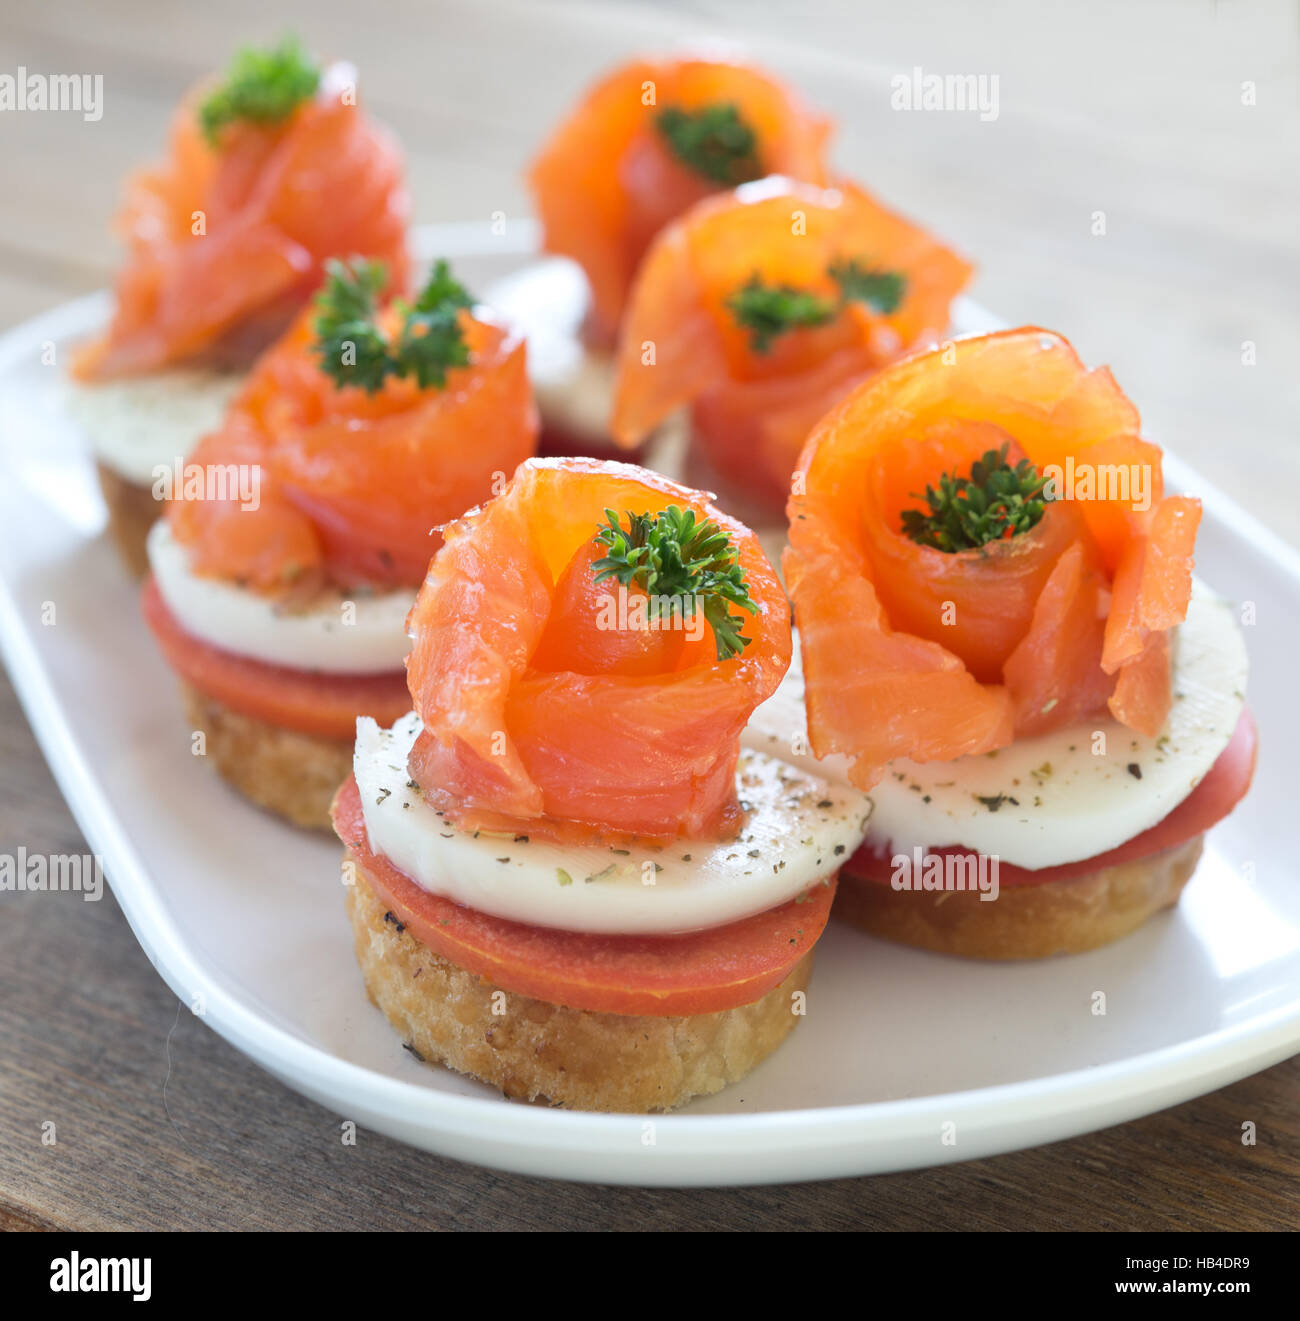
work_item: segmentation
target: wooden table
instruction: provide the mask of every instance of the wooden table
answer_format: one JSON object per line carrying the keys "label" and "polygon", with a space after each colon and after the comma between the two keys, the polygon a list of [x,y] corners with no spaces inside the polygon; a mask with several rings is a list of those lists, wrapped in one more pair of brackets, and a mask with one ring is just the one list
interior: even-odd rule
{"label": "wooden table", "polygon": [[[107,281],[116,255],[106,225],[122,173],[158,148],[168,110],[186,84],[224,58],[234,42],[296,29],[315,47],[355,59],[371,104],[406,140],[419,219],[459,219],[528,208],[518,170],[543,129],[591,76],[620,55],[713,34],[740,40],[838,118],[841,167],[975,255],[982,268],[974,293],[1004,316],[1064,330],[1089,361],[1107,361],[1143,409],[1148,428],[1294,543],[1300,538],[1290,506],[1300,480],[1297,267],[1300,256],[1296,30],[1288,3],[1089,3],[1069,13],[1031,3],[886,5],[674,3],[666,6],[395,1],[358,10],[340,0],[226,0],[221,4],[8,0],[0,24],[0,71],[103,72],[106,113],[96,125],[65,114],[0,114],[0,322],[8,325]],[[864,1228],[1282,1228],[1300,1223],[1300,1058],[1177,1109],[1070,1143],[940,1170],[795,1187],[681,1192],[546,1184],[440,1160],[363,1132],[355,1149],[339,1144],[337,1117],[280,1086],[180,1008],[148,963],[114,903],[4,895],[0,940],[0,1227],[299,1228],[601,1227]],[[85,849],[7,683],[0,687],[0,848],[66,853]],[[999,117],[889,110],[890,76],[919,66],[927,72],[997,74]],[[1242,1121],[1258,1125],[1258,1145],[1241,1146]],[[57,1123],[57,1145],[41,1145],[44,1121]]]}

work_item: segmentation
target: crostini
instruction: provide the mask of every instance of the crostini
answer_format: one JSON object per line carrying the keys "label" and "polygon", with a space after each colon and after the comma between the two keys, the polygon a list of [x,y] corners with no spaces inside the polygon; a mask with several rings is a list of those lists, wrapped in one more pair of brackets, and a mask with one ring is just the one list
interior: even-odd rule
{"label": "crostini", "polygon": [[948,326],[951,302],[972,274],[970,265],[948,248],[847,181],[824,190],[782,178],[769,178],[702,201],[659,233],[639,268],[625,316],[618,351],[611,429],[617,443],[633,447],[666,417],[686,404],[691,408],[691,445],[700,447],[731,496],[749,496],[768,512],[783,509],[800,451],[814,423],[869,375],[913,348],[937,340]]}
{"label": "crostini", "polygon": [[257,363],[219,430],[202,439],[187,461],[185,484],[149,535],[144,613],[182,684],[191,721],[217,771],[254,801],[300,825],[329,829],[329,801],[350,769],[355,720],[362,714],[390,722],[409,708],[403,669],[406,615],[438,539],[437,526],[493,492],[534,449],[537,425],[520,334],[473,301],[441,261],[414,300],[379,303],[389,277],[378,262],[335,263],[317,300]]}
{"label": "crostini", "polygon": [[776,172],[818,184],[826,181],[825,151],[831,125],[771,75],[745,64],[717,59],[690,58],[674,60],[638,60],[616,69],[590,90],[548,139],[527,175],[547,252],[565,259],[540,262],[488,291],[492,301],[529,328],[534,386],[542,419],[543,454],[614,454],[608,432],[613,347],[633,276],[652,239],[662,227],[706,195]]}
{"label": "crostini", "polygon": [[414,1054],[483,1080],[513,1097],[594,1110],[663,1111],[736,1081],[774,1049],[803,1014],[813,949],[829,915],[838,867],[861,841],[870,802],[860,792],[763,752],[741,750],[740,733],[754,708],[775,691],[790,662],[788,601],[754,535],[698,493],[641,468],[588,459],[534,459],[523,465],[502,495],[449,526],[409,619],[413,645],[407,667],[413,711],[390,727],[359,721],[353,773],[333,806],[357,955],[370,996]]}
{"label": "crostini", "polygon": [[957,341],[893,365],[860,387],[816,426],[804,450],[789,505],[790,541],[784,564],[800,639],[803,675],[757,715],[749,735],[762,747],[806,726],[815,765],[872,793],[870,836],[843,868],[836,913],[878,935],[936,951],[997,960],[1088,950],[1127,934],[1178,897],[1196,867],[1205,831],[1230,812],[1250,786],[1255,760],[1256,732],[1244,702],[1248,658],[1232,609],[1191,576],[1200,502],[1164,492],[1160,449],[1140,436],[1140,418],[1107,369],[1088,370],[1063,338],[1033,327]]}
{"label": "crostini", "polygon": [[80,349],[74,361],[68,405],[92,441],[114,536],[130,568],[139,575],[147,567],[144,539],[170,486],[167,476],[200,436],[218,426],[251,361],[282,333],[319,284],[327,257],[358,254],[383,260],[398,285],[405,278],[408,205],[403,158],[394,140],[358,106],[355,70],[344,62],[320,66],[290,40],[270,50],[241,49],[223,78],[201,82],[176,109],[166,160],[131,176],[116,224],[129,252],[116,281],[114,314],[104,335]]}

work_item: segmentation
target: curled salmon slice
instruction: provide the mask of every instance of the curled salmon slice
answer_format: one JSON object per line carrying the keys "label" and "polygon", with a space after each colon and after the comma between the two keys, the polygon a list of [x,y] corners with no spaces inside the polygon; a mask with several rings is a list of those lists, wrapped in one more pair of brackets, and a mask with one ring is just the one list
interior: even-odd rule
{"label": "curled salmon slice", "polygon": [[[635,281],[621,333],[611,432],[620,445],[635,445],[677,407],[692,406],[694,434],[723,473],[778,502],[784,501],[803,442],[818,419],[858,384],[908,350],[937,339],[947,328],[951,301],[969,279],[973,268],[948,248],[847,181],[829,190],[774,177],[704,200],[663,231],[652,246]],[[836,310],[826,323],[790,329],[763,346],[738,319],[731,303],[738,291],[756,278],[770,286],[786,286],[812,294]],[[901,279],[901,296],[892,308],[844,298],[831,269],[848,262]]]}
{"label": "curled salmon slice", "polygon": [[367,117],[355,100],[350,66],[336,65],[324,72],[317,95],[275,127],[241,122],[226,127],[216,148],[201,133],[198,110],[207,87],[196,89],[180,105],[173,120],[167,160],[132,176],[116,226],[129,247],[127,260],[116,281],[114,316],[105,335],[83,349],[73,368],[85,380],[148,372],[179,361],[249,356],[279,334],[320,281],[323,262],[333,256],[365,255],[385,260],[396,286],[406,278],[409,208],[403,156],[391,136]]}
{"label": "curled salmon slice", "polygon": [[[1169,632],[1187,613],[1199,501],[1163,493],[1160,450],[1140,438],[1137,412],[1106,369],[1088,370],[1062,337],[1031,327],[957,341],[906,358],[858,388],[818,424],[803,450],[789,506],[790,542],[784,562],[804,654],[810,739],[818,756],[838,751],[854,758],[854,782],[869,788],[891,759],[946,760],[1003,747],[1017,736],[1041,733],[1106,709],[1128,727],[1153,736],[1163,724],[1170,706]],[[1027,532],[951,554],[919,544],[901,532],[901,513],[945,473],[968,472],[973,460],[1005,443],[1010,463],[1025,457],[1054,482],[1042,519]]]}
{"label": "curled salmon slice", "polygon": [[341,387],[322,371],[314,348],[313,312],[304,311],[289,332],[258,361],[219,430],[202,439],[187,461],[190,469],[214,473],[238,464],[259,474],[258,506],[246,509],[237,498],[212,498],[210,492],[172,501],[167,512],[177,538],[189,548],[195,572],[238,581],[256,591],[281,592],[322,580],[345,586],[393,587],[418,585],[439,542],[437,527],[487,497],[535,450],[537,425],[521,335],[480,309],[459,314],[471,364],[450,369],[443,388],[421,388],[407,378],[391,378],[374,394],[353,386]]}
{"label": "curled salmon slice", "polygon": [[[414,643],[407,662],[411,700],[425,727],[411,751],[409,770],[429,801],[461,825],[565,839],[623,836],[661,839],[721,832],[737,818],[735,774],[741,731],[755,707],[776,689],[791,660],[789,605],[752,531],[713,507],[708,496],[631,465],[586,459],[532,459],[521,466],[503,494],[444,529],[444,540],[407,622]],[[591,618],[595,597],[574,584],[574,566],[590,581],[591,544],[607,510],[656,513],[672,505],[714,521],[728,533],[759,613],[744,620],[750,643],[737,655],[719,662],[708,624],[696,638],[665,643],[657,672],[647,672],[641,648],[632,656],[624,628]]]}
{"label": "curled salmon slice", "polygon": [[804,106],[794,93],[769,75],[748,65],[718,60],[687,59],[671,61],[635,61],[617,69],[591,88],[549,139],[529,170],[529,182],[544,230],[545,250],[568,256],[584,268],[593,298],[589,328],[595,341],[613,342],[635,270],[658,230],[690,206],[728,184],[690,167],[670,148],[661,127],[663,112],[698,112],[713,107],[731,107],[754,139],[749,177],[780,173],[819,184],[825,181],[824,154],[831,123]]}
{"label": "curled salmon slice", "polygon": [[1085,538],[1072,542],[1056,561],[1035,602],[1029,628],[1004,662],[1001,673],[1014,705],[1017,735],[1034,736],[1094,713],[1108,701],[1113,682],[1100,665],[1104,633],[1105,578],[1097,566],[1094,552]]}

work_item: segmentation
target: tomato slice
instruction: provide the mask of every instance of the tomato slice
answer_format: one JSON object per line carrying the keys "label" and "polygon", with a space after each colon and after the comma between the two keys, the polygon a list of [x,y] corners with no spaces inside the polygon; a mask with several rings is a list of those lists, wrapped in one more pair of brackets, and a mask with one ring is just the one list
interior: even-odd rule
{"label": "tomato slice", "polygon": [[722,927],[675,936],[623,936],[568,932],[523,924],[491,916],[429,893],[369,847],[358,786],[351,776],[337,794],[332,812],[335,829],[395,917],[434,953],[508,991],[576,1009],[627,1015],[684,1016],[720,1011],[752,1003],[780,984],[818,939],[827,923],[835,890],[835,877],[784,905]]}
{"label": "tomato slice", "polygon": [[[1155,825],[1112,850],[1076,862],[1040,869],[1029,869],[1006,863],[998,864],[998,882],[1001,887],[1022,887],[1074,879],[1113,865],[1142,859],[1176,846],[1204,832],[1228,815],[1249,789],[1255,771],[1258,737],[1253,718],[1245,707],[1227,746],[1191,794]],[[891,856],[864,843],[843,867],[844,876],[889,885],[893,870]],[[975,851],[954,847],[928,850],[942,856],[978,856]]]}
{"label": "tomato slice", "polygon": [[171,667],[191,686],[235,711],[267,723],[306,734],[352,741],[357,717],[366,714],[387,727],[412,708],[404,671],[362,675],[328,674],[269,664],[217,648],[187,633],[167,608],[152,576],[144,586],[141,601],[142,612]]}

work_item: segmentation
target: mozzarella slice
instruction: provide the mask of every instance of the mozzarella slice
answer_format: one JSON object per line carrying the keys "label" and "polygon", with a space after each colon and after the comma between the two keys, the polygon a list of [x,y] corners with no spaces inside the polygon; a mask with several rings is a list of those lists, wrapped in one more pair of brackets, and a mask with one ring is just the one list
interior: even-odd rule
{"label": "mozzarella slice", "polygon": [[166,519],[158,519],[148,535],[147,548],[154,579],[171,613],[188,633],[225,650],[271,664],[327,673],[363,674],[401,671],[410,644],[404,624],[415,594],[412,589],[375,594],[346,594],[337,589],[316,598],[308,609],[289,612],[272,599],[223,580],[200,576],[191,571],[188,551],[175,538]]}
{"label": "mozzarella slice", "polygon": [[122,478],[139,486],[153,486],[159,468],[173,469],[203,435],[219,427],[227,407],[244,382],[240,374],[197,368],[173,368],[142,376],[91,384],[68,381],[66,395],[67,410],[87,435],[97,458]]}
{"label": "mozzarella slice", "polygon": [[531,264],[488,288],[484,300],[522,328],[527,339],[529,375],[543,420],[575,436],[607,443],[615,374],[613,355],[586,349],[580,334],[589,299],[587,280],[580,267],[566,258],[549,258]]}
{"label": "mozzarella slice", "polygon": [[565,846],[519,836],[458,830],[443,819],[408,782],[407,757],[422,726],[413,712],[386,731],[369,718],[359,719],[354,765],[370,847],[429,892],[501,918],[572,931],[618,934],[668,934],[721,926],[783,904],[834,873],[862,840],[871,804],[866,796],[846,785],[835,785],[765,754],[742,749],[736,790],[748,810],[740,837],[725,841],[681,840],[664,847],[623,850],[600,846]]}
{"label": "mozzarella slice", "polygon": [[[1174,632],[1172,651],[1173,705],[1165,727],[1156,739],[1142,737],[1110,717],[1083,722],[988,754],[942,763],[893,762],[871,794],[874,804],[870,837],[900,854],[916,847],[957,845],[997,856],[1003,862],[1035,870],[1080,861],[1117,847],[1160,821],[1191,793],[1227,745],[1243,708],[1248,664],[1244,641],[1232,607],[1197,581],[1185,622]],[[837,755],[818,761],[808,749],[801,668],[798,654],[780,690],[757,710],[742,738],[745,745],[790,758],[807,770],[847,783],[848,759]]]}

